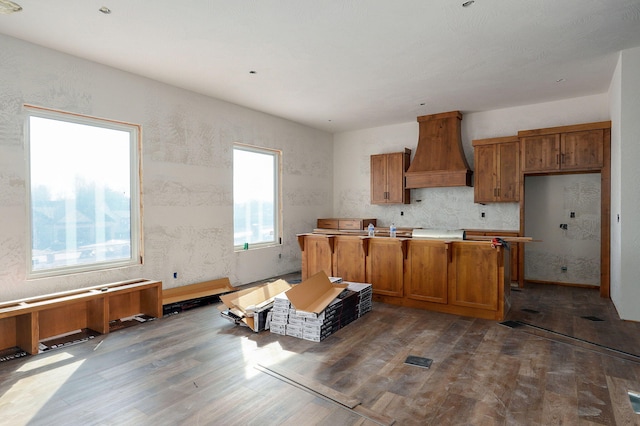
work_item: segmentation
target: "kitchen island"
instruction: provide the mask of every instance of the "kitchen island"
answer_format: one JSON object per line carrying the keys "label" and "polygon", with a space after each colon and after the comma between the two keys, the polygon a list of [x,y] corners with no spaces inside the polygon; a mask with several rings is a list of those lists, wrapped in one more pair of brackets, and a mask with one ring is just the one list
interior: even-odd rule
{"label": "kitchen island", "polygon": [[345,281],[372,283],[374,301],[486,319],[503,320],[510,307],[510,272],[509,249],[505,246],[493,246],[489,241],[423,239],[402,237],[394,238],[383,236],[370,237],[358,234],[339,232],[332,233],[324,231],[297,235],[302,254],[302,279],[306,278],[322,270],[330,276],[340,277]]}

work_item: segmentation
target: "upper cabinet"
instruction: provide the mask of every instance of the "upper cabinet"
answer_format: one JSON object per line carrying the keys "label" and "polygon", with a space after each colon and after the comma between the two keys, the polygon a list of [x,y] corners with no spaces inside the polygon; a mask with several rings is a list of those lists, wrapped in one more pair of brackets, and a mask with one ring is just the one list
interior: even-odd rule
{"label": "upper cabinet", "polygon": [[601,122],[573,126],[523,131],[519,132],[522,155],[522,172],[527,173],[536,173],[566,171],[596,171],[602,169],[604,162],[604,148],[605,134],[610,126],[609,122]]}
{"label": "upper cabinet", "polygon": [[479,203],[502,202],[518,202],[520,197],[520,144],[517,136],[473,140],[475,169],[474,202]]}
{"label": "upper cabinet", "polygon": [[403,152],[371,155],[371,204],[410,204],[410,192],[405,185],[405,172],[409,168],[410,162],[411,150],[406,148]]}

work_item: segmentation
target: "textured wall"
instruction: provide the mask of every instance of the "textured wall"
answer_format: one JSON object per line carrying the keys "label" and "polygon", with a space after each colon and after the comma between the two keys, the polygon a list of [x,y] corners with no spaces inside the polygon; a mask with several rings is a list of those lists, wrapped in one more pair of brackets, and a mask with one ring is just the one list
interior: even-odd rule
{"label": "textured wall", "polygon": [[[528,243],[525,252],[525,279],[534,280],[600,286],[600,281],[601,187],[599,174],[579,174],[548,176],[535,176],[527,177],[525,183],[525,234],[534,236],[541,242]],[[560,229],[560,224],[568,224],[567,230]],[[567,267],[566,273],[561,270],[563,266]],[[575,218],[570,217],[571,212],[575,212]]]}
{"label": "textured wall", "polygon": [[[418,227],[519,230],[519,205],[515,203],[497,203],[482,205],[473,203],[473,188],[427,188],[411,190],[411,205],[370,205],[369,161],[372,154],[401,151],[405,147],[410,148],[414,156],[418,138],[418,123],[414,122],[342,133],[334,135],[334,213],[340,217],[363,216],[378,218],[382,227],[394,222],[397,226]],[[608,120],[608,101],[606,93],[567,100],[475,113],[463,113],[462,128],[463,147],[469,166],[474,169],[472,139],[516,135],[519,130],[523,130]],[[486,218],[480,218],[483,211]]]}
{"label": "textured wall", "polygon": [[[331,215],[333,194],[332,136],[288,121],[233,105],[0,35],[0,196],[0,300],[7,300],[113,281],[141,277],[163,280],[165,288],[228,276],[234,284],[241,284],[300,269],[300,252],[295,235],[313,228],[316,216]],[[25,119],[24,103],[134,123],[142,125],[144,226],[145,263],[141,266],[35,280],[26,280],[27,251],[26,170],[23,130]],[[232,145],[235,141],[283,150],[284,244],[278,247],[237,252],[233,252],[232,205]],[[174,271],[178,272],[178,279],[171,278]]]}

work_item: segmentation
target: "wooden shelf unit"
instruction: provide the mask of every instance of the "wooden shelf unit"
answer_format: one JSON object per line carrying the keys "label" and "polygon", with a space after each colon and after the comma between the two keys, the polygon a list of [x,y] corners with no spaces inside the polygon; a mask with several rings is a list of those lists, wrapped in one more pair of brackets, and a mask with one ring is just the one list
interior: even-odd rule
{"label": "wooden shelf unit", "polygon": [[102,334],[109,333],[109,322],[138,314],[143,314],[158,318],[162,317],[162,282],[143,279],[136,279],[84,288],[76,290],[0,303],[0,350],[14,347],[18,347],[31,354],[37,354],[39,350],[39,342],[45,339],[80,329],[88,328]]}

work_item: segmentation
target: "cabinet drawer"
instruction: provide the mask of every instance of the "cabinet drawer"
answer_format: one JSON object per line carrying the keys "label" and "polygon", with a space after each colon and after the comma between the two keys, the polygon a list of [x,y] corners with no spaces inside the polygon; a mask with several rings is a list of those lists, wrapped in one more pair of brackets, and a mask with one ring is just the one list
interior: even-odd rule
{"label": "cabinet drawer", "polygon": [[339,219],[339,229],[344,230],[362,230],[367,228],[370,222],[375,226],[377,226],[376,219]]}
{"label": "cabinet drawer", "polygon": [[339,220],[335,219],[317,219],[317,228],[326,229],[339,229]]}

